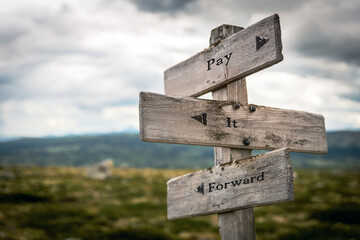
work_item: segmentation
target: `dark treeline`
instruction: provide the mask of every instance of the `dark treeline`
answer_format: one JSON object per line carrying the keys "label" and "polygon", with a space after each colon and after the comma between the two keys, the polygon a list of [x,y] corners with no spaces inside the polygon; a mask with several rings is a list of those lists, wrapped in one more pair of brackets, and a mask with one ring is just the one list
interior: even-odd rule
{"label": "dark treeline", "polygon": [[[0,165],[7,165],[70,166],[87,166],[98,162],[107,158],[112,158],[116,166],[123,166],[141,168],[149,167],[152,168],[204,168],[213,165],[213,147],[150,143],[145,143],[140,140],[138,134],[108,134],[106,135],[61,137],[47,138],[24,138],[3,143],[0,143]],[[360,170],[360,132],[331,132],[327,134],[328,140],[329,152],[325,155],[320,155],[297,153],[292,153],[292,157],[295,167],[312,168],[335,168]],[[253,151],[253,154],[257,154],[262,151]]]}

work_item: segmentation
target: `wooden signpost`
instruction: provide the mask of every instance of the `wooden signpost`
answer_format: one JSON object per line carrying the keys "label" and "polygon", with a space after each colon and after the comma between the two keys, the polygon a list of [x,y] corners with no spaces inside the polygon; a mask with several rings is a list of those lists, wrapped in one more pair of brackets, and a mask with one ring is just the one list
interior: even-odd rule
{"label": "wooden signpost", "polygon": [[[289,151],[313,153],[327,153],[327,146],[324,119],[321,115],[291,110],[280,109],[248,104],[245,76],[280,62],[283,58],[279,17],[275,14],[245,29],[235,26],[223,25],[213,30],[210,39],[210,47],[190,58],[165,71],[165,95],[144,92],[140,93],[140,136],[143,141],[214,146],[215,160],[215,167],[178,177],[168,181],[168,219],[175,219],[207,214],[218,213],[219,230],[222,239],[255,239],[253,207],[293,200],[293,174]],[[251,149],[275,150],[262,155],[251,157]],[[212,90],[214,100],[202,100],[194,98]]]}

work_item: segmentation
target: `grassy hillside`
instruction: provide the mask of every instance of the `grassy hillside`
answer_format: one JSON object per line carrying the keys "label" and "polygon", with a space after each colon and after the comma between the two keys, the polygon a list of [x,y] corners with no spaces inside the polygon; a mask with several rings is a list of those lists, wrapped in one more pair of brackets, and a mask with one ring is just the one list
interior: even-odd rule
{"label": "grassy hillside", "polygon": [[[137,134],[113,134],[111,135],[87,136],[64,137],[54,138],[25,138],[3,143],[0,143],[0,165],[27,165],[50,166],[87,166],[107,158],[112,158],[117,166],[164,168],[204,168],[213,165],[213,147],[178,145],[150,143],[141,142]],[[332,132],[327,134],[328,138],[329,152],[327,155],[317,155],[292,153],[292,157],[295,167],[343,169],[360,169],[360,132]],[[259,151],[254,151],[255,155]]]}
{"label": "grassy hillside", "polygon": [[[84,169],[65,167],[12,167],[5,170],[14,172],[15,179],[0,179],[0,239],[13,240],[60,240],[69,239],[96,240],[131,239],[135,240],[198,239],[219,239],[216,215],[172,221],[166,220],[166,181],[170,178],[184,174],[187,170],[123,169],[115,169],[113,176],[106,180],[92,180],[84,177]],[[302,239],[313,240],[333,240],[360,239],[360,173],[340,171],[298,170],[295,180],[295,201],[287,203],[255,208],[256,235],[258,240],[298,240]]]}

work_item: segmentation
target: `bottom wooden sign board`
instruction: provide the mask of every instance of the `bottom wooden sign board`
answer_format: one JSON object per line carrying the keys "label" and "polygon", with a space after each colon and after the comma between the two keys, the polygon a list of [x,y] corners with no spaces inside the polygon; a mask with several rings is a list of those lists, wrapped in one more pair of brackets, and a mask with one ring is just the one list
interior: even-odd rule
{"label": "bottom wooden sign board", "polygon": [[249,158],[234,161],[197,172],[188,174],[172,179],[167,182],[168,193],[167,196],[168,218],[170,220],[202,215],[225,212],[239,209],[267,205],[282,202],[294,200],[293,183],[293,171],[288,149],[284,148]]}

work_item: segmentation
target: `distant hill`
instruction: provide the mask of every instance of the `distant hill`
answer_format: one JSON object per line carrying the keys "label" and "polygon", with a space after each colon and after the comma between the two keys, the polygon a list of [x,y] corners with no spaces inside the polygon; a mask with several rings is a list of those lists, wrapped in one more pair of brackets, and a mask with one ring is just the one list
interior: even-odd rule
{"label": "distant hill", "polygon": [[322,168],[330,168],[349,169],[360,170],[360,132],[341,131],[343,132],[327,132],[328,150],[328,154],[324,155],[319,154],[312,154],[292,153],[292,157],[294,161],[294,165],[300,167],[309,168],[313,167]]}
{"label": "distant hill", "polygon": [[[106,135],[86,136],[57,137],[45,138],[24,138],[7,142],[0,143],[0,165],[27,165],[50,166],[58,165],[65,166],[86,166],[91,165],[107,158],[112,158],[117,166],[123,166],[141,168],[149,167],[152,168],[204,168],[213,165],[213,148],[211,147],[165,144],[153,143],[145,143],[140,140],[138,134],[110,134]],[[295,167],[310,168],[318,168],[349,169],[360,170],[360,132],[330,132],[326,134],[328,138],[329,153],[325,155],[321,155],[292,153],[292,157]],[[257,154],[262,151],[253,151],[253,154]]]}

